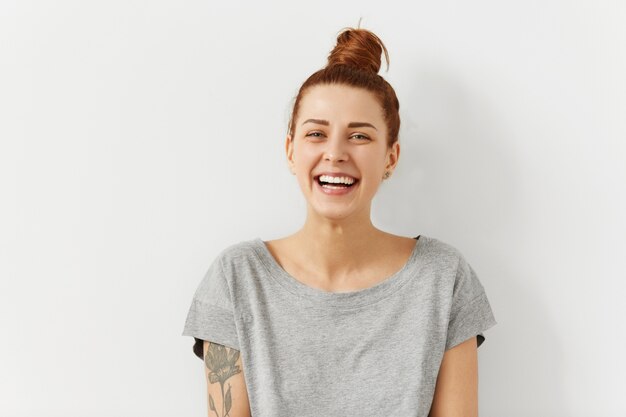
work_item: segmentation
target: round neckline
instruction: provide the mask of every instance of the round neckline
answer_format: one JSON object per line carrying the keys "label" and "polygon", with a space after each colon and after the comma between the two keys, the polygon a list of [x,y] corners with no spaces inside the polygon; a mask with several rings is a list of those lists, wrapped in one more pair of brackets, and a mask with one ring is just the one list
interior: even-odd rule
{"label": "round neckline", "polygon": [[259,237],[252,240],[253,248],[267,270],[271,278],[292,294],[309,300],[315,304],[322,304],[326,307],[333,307],[354,308],[374,303],[390,295],[402,287],[414,274],[410,273],[422,262],[420,256],[429,239],[424,234],[413,238],[416,242],[411,254],[400,269],[374,285],[363,289],[345,292],[332,292],[308,286],[291,275],[278,263],[263,240]]}

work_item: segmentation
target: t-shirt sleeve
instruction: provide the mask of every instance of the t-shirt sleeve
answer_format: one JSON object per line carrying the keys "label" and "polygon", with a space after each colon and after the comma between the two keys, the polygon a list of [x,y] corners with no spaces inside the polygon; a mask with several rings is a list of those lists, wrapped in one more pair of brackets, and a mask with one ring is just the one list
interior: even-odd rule
{"label": "t-shirt sleeve", "polygon": [[477,337],[477,348],[485,341],[484,331],[498,323],[495,319],[484,289],[474,270],[462,255],[460,256],[454,284],[445,351],[475,336]]}
{"label": "t-shirt sleeve", "polygon": [[211,264],[201,281],[193,297],[186,319],[182,336],[194,336],[193,352],[196,356],[203,360],[203,341],[209,341],[240,350],[230,292],[225,274],[224,275],[220,257],[218,256]]}

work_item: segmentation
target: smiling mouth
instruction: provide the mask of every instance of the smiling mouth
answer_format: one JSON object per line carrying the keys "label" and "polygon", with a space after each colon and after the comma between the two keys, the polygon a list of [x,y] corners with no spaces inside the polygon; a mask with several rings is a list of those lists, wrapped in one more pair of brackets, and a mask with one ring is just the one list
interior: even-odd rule
{"label": "smiling mouth", "polygon": [[353,183],[352,184],[348,184],[340,182],[329,182],[321,181],[320,178],[322,176],[315,176],[315,181],[321,186],[325,188],[335,189],[348,188],[355,186],[359,181],[359,180],[355,178]]}

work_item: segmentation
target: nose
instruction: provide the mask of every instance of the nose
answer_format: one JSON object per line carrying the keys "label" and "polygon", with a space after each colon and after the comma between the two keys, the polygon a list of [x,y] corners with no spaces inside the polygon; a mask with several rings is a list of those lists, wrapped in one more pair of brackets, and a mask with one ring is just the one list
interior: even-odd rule
{"label": "nose", "polygon": [[326,148],[324,152],[324,159],[327,161],[344,161],[348,159],[348,155],[345,148],[345,144],[343,140],[337,135],[332,135],[335,137],[329,137]]}

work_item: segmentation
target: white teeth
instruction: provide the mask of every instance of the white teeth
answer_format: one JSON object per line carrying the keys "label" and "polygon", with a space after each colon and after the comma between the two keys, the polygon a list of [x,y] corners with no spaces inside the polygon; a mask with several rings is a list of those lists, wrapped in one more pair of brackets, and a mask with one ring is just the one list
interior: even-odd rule
{"label": "white teeth", "polygon": [[326,175],[321,175],[320,177],[320,181],[334,183],[342,183],[347,184],[349,185],[354,183],[356,181],[352,178],[348,177],[337,177]]}

